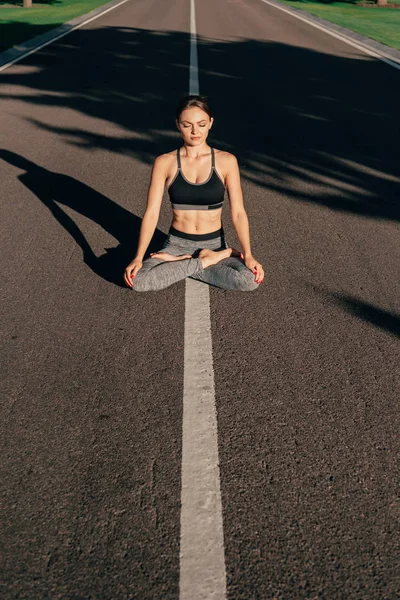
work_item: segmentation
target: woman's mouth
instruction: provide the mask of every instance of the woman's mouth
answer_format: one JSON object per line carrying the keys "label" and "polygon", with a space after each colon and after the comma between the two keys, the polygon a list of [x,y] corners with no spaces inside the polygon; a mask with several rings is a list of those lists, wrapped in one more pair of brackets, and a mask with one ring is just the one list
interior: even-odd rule
{"label": "woman's mouth", "polygon": [[197,140],[200,139],[200,136],[191,136],[192,141],[193,140]]}

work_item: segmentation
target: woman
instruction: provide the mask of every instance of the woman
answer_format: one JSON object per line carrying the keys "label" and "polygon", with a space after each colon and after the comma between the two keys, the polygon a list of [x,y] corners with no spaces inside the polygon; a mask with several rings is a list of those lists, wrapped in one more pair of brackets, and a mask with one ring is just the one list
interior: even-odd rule
{"label": "woman", "polygon": [[[176,112],[176,125],[183,139],[183,146],[177,150],[157,157],[154,163],[148,195],[147,207],[142,221],[136,255],[124,272],[124,282],[135,291],[151,291],[163,289],[180,280],[190,277],[224,289],[248,291],[256,289],[265,277],[262,266],[251,254],[248,218],[244,207],[237,159],[231,153],[215,150],[207,145],[207,137],[214,121],[209,105],[204,97],[191,95],[181,100]],[[158,222],[165,184],[168,189],[173,211],[173,218],[167,239],[162,249],[143,261],[144,255],[151,240]],[[226,245],[221,217],[225,189],[228,193],[231,218],[242,249],[242,253]]]}

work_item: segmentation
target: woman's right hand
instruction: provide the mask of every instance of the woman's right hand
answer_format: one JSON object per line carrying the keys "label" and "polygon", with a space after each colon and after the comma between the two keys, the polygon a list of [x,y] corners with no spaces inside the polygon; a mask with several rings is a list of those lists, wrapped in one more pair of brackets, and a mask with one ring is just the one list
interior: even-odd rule
{"label": "woman's right hand", "polygon": [[142,267],[143,263],[143,261],[139,259],[134,259],[126,268],[124,274],[124,280],[127,286],[132,288],[133,287],[133,283],[132,281],[138,272]]}

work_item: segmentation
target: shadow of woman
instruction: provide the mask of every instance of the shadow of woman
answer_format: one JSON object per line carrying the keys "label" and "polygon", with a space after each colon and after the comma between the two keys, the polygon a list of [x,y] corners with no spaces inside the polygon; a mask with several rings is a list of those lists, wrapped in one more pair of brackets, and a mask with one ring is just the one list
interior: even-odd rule
{"label": "shadow of woman", "polygon": [[[0,149],[0,158],[14,166],[26,172],[17,177],[31,192],[35,194],[72,237],[82,250],[84,263],[90,267],[94,272],[105,280],[121,287],[126,287],[123,281],[123,271],[135,254],[140,230],[141,219],[105,196],[83,183],[67,175],[52,172],[10,151]],[[58,205],[61,204],[67,206],[95,222],[120,242],[116,248],[105,248],[105,254],[96,256],[82,232],[70,216]],[[165,234],[156,229],[145,256],[161,248],[166,238]]]}

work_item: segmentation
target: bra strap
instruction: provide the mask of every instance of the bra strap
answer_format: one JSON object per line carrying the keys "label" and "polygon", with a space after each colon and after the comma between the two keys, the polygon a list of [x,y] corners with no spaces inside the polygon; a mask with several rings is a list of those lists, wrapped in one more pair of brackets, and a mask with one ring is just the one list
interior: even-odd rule
{"label": "bra strap", "polygon": [[214,150],[211,146],[212,163],[212,169],[215,169],[215,159]]}
{"label": "bra strap", "polygon": [[178,148],[177,151],[177,156],[178,170],[181,170],[181,163],[180,152],[180,148]]}

